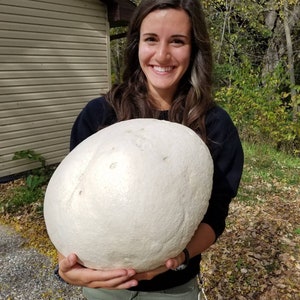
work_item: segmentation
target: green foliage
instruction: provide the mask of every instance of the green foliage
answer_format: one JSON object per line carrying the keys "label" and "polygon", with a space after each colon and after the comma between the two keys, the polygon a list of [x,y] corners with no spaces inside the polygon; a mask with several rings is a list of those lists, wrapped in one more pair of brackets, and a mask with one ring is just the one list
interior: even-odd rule
{"label": "green foliage", "polygon": [[26,159],[30,161],[39,163],[40,167],[37,168],[32,170],[30,176],[29,174],[26,180],[26,183],[29,189],[33,190],[41,186],[46,183],[49,179],[52,173],[53,168],[49,166],[46,166],[46,160],[41,154],[37,153],[33,150],[29,149],[30,150],[24,150],[16,152],[13,157],[13,160],[24,159]]}
{"label": "green foliage", "polygon": [[33,150],[23,150],[15,152],[14,157],[13,155],[13,160],[22,159],[28,159],[31,161],[38,162],[40,163],[42,168],[44,169],[46,164],[46,162],[45,158],[41,155],[37,153]]}
{"label": "green foliage", "polygon": [[27,159],[31,161],[39,163],[40,167],[33,170],[25,177],[24,184],[14,189],[9,198],[5,200],[5,204],[0,202],[0,210],[3,212],[13,212],[25,206],[35,203],[41,207],[44,194],[44,187],[49,180],[54,170],[54,166],[47,166],[45,158],[40,154],[37,153],[33,150],[23,150],[15,153],[12,160],[23,159]]}
{"label": "green foliage", "polygon": [[[262,113],[257,118],[257,124],[262,120],[267,120],[260,126],[263,130],[268,120],[270,125],[278,122],[277,127],[281,127],[281,130],[273,130],[271,139],[276,138],[279,147],[287,147],[299,155],[299,123],[296,122],[299,117],[299,92],[300,68],[299,57],[295,54],[299,48],[299,25],[299,17],[296,13],[299,9],[299,1],[294,0],[280,1],[261,0],[257,1],[235,1],[215,0],[213,1],[203,1],[215,54],[216,64],[219,70],[225,67],[229,73],[223,72],[224,78],[229,74],[235,75],[234,80],[238,80],[237,75],[241,76],[240,83],[245,82],[246,86],[242,92],[246,92],[245,88],[251,88],[254,79],[255,81],[253,88],[257,89],[265,95],[255,95],[258,99],[267,100],[265,104],[261,103],[267,110],[260,109]],[[289,49],[294,49],[294,64],[288,61],[286,29],[283,21],[286,17],[288,22],[292,45]],[[285,73],[289,72],[292,67],[295,72],[296,88],[292,78],[286,78]],[[280,87],[274,89],[273,78],[282,80]],[[254,74],[250,74],[251,78],[246,77],[250,64],[252,68],[257,68]],[[245,67],[245,56],[248,62],[246,72],[240,69]],[[263,78],[267,72],[272,72],[268,78]],[[289,123],[291,117],[295,123]],[[261,82],[264,82],[263,89],[261,89]],[[275,109],[276,103],[279,107]],[[284,107],[283,103],[288,105]]]}
{"label": "green foliage", "polygon": [[216,101],[228,111],[239,129],[242,138],[247,141],[256,142],[267,143],[276,148],[286,150],[296,155],[300,153],[298,141],[300,137],[299,129],[300,125],[299,121],[293,120],[293,116],[289,101],[285,99],[291,95],[287,92],[280,91],[284,88],[286,80],[282,66],[277,67],[274,73],[267,76],[262,83],[260,68],[255,69],[246,61],[239,66],[225,65],[217,70],[217,77],[225,77],[225,70],[229,73],[226,77],[227,81],[224,86],[220,86],[216,92]]}
{"label": "green foliage", "polygon": [[10,194],[8,199],[4,199],[5,201],[4,203],[0,203],[0,208],[1,212],[5,212],[10,213],[16,212],[20,209],[33,204],[35,203],[40,211],[42,208],[42,200],[44,193],[44,192],[41,187],[37,187],[33,189],[32,189],[27,186],[27,181],[25,186],[19,186],[14,189],[11,194]]}

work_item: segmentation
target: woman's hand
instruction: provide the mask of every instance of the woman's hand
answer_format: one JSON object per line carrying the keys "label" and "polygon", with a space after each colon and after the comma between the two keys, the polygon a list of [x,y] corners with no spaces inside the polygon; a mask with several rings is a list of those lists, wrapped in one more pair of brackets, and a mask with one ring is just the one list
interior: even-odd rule
{"label": "woman's hand", "polygon": [[132,269],[103,270],[97,270],[86,268],[79,264],[76,254],[70,254],[69,256],[65,257],[59,254],[59,276],[67,282],[73,285],[83,286],[93,288],[120,289],[127,289],[137,285],[138,283],[137,279],[132,277],[137,273]]}
{"label": "woman's hand", "polygon": [[185,261],[185,255],[182,251],[179,255],[174,258],[168,259],[165,264],[153,270],[148,271],[140,273],[138,273],[131,278],[135,279],[139,281],[142,280],[150,280],[154,278],[154,277],[167,271],[171,269],[174,270]]}

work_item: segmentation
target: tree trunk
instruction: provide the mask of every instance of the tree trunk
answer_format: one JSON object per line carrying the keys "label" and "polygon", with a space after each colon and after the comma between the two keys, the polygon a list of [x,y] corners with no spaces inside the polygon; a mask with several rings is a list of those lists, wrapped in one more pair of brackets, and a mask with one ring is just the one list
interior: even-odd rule
{"label": "tree trunk", "polygon": [[293,110],[293,119],[296,123],[297,118],[298,106],[296,100],[296,92],[295,87],[296,83],[295,78],[294,64],[294,60],[293,45],[291,35],[289,21],[289,14],[287,2],[285,2],[284,7],[284,17],[283,15],[284,21],[284,25],[286,40],[288,59],[288,69],[290,81],[290,89],[291,99]]}
{"label": "tree trunk", "polygon": [[[286,40],[285,27],[280,17],[279,12],[271,8],[266,15],[265,23],[269,30],[272,31],[272,35],[269,40],[269,45],[264,57],[263,62],[262,76],[265,77],[265,75],[273,71],[280,62],[283,56],[287,53],[286,48]],[[289,14],[288,21],[290,31],[292,31],[295,26],[299,24],[300,18],[300,4],[298,4],[293,6],[293,11]]]}

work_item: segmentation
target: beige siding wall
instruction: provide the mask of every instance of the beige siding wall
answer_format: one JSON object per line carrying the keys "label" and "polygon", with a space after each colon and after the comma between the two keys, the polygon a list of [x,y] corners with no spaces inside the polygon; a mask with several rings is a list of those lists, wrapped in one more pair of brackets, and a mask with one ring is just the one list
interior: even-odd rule
{"label": "beige siding wall", "polygon": [[0,5],[0,178],[9,175],[25,171],[35,166],[25,161],[12,161],[13,154],[17,151],[31,149],[44,156],[49,164],[58,163],[68,152],[70,130],[75,118],[87,101],[106,91],[110,85],[108,23],[107,19],[106,6],[98,0],[1,0]]}

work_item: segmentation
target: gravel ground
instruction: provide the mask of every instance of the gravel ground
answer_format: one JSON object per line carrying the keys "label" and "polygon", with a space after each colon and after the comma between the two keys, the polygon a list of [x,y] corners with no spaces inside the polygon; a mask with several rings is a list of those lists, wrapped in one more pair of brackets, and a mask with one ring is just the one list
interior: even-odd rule
{"label": "gravel ground", "polygon": [[8,226],[2,225],[0,223],[0,300],[26,300],[55,299],[59,300],[66,299],[70,300],[84,299],[81,293],[81,288],[74,287],[61,282],[54,277],[53,272],[53,266],[49,258],[37,252],[35,249],[24,247],[25,240]]}

